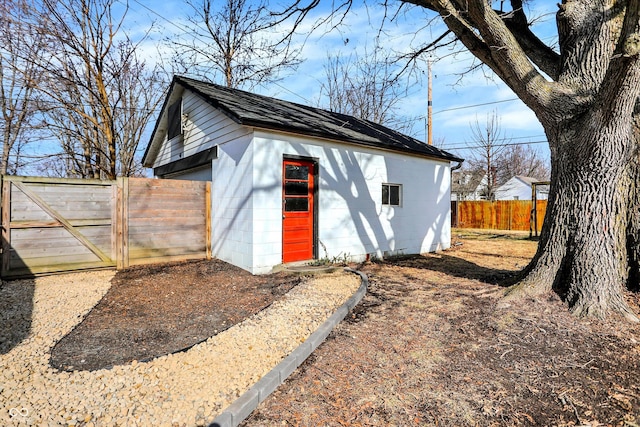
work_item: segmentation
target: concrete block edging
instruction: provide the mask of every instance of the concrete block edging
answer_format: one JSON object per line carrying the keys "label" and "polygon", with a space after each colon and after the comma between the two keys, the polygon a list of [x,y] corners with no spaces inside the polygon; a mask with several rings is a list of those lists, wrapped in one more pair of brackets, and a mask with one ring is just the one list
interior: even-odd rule
{"label": "concrete block edging", "polygon": [[368,278],[364,273],[345,267],[345,271],[359,275],[361,279],[361,284],[357,291],[342,305],[315,331],[299,346],[223,411],[213,420],[209,427],[236,427],[256,409],[259,404],[263,401],[285,381],[327,337],[337,324],[344,319],[351,309],[359,303],[366,293],[368,285]]}

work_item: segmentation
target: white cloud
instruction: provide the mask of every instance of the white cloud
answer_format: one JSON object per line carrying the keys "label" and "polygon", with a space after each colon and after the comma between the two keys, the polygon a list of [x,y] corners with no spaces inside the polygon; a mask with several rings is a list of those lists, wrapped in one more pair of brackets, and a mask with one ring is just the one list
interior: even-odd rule
{"label": "white cloud", "polygon": [[[440,19],[430,12],[416,6],[406,6],[393,22],[386,25],[383,33],[379,32],[380,23],[384,16],[384,9],[376,5],[368,7],[361,4],[355,4],[338,29],[328,32],[328,27],[319,28],[309,35],[309,31],[320,19],[328,17],[330,6],[322,4],[317,10],[313,11],[297,30],[299,36],[294,41],[294,45],[300,48],[305,61],[296,72],[286,76],[278,83],[265,88],[256,88],[261,93],[296,102],[316,105],[321,84],[325,78],[324,67],[328,53],[335,54],[363,53],[374,48],[376,36],[380,36],[381,45],[397,52],[406,52],[428,43],[443,34],[445,28]],[[473,56],[459,46],[450,50],[443,50],[434,55],[432,67],[433,87],[434,137],[443,137],[448,141],[464,140],[469,132],[469,123],[475,121],[476,116],[483,120],[487,112],[497,109],[502,118],[504,128],[513,134],[540,133],[540,127],[534,114],[519,102],[502,102],[516,97],[509,88],[497,79],[487,80],[485,73],[491,74],[490,70],[468,72],[460,78],[474,62]],[[135,22],[142,28],[145,14],[148,20],[155,20],[160,28],[149,41],[143,44],[144,57],[153,58],[163,37],[179,32],[188,11],[182,1],[153,2],[149,0],[132,0],[130,14],[135,11]],[[415,87],[401,101],[399,108],[409,118],[426,115],[427,105],[427,82],[425,65],[420,85]],[[424,135],[424,122],[417,122],[414,135]],[[139,5],[139,1],[160,14],[162,19]],[[548,22],[539,26],[546,34],[551,33]],[[282,32],[290,30],[292,23],[287,23],[281,28]],[[333,17],[328,26],[335,25],[337,17]],[[475,104],[489,104],[484,106],[470,107]],[[539,16],[545,11],[535,11]]]}

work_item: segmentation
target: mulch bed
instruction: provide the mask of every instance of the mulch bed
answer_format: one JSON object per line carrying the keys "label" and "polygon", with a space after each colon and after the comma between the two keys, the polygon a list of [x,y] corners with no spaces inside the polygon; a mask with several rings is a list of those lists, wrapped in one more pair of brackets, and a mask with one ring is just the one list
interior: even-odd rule
{"label": "mulch bed", "polygon": [[300,282],[301,277],[288,273],[283,273],[255,276],[239,268],[218,260],[204,260],[178,263],[135,267],[117,273],[108,292],[77,327],[56,344],[52,351],[50,362],[53,367],[64,370],[84,369],[94,370],[127,363],[136,360],[141,361],[187,349],[228,328],[265,308]]}

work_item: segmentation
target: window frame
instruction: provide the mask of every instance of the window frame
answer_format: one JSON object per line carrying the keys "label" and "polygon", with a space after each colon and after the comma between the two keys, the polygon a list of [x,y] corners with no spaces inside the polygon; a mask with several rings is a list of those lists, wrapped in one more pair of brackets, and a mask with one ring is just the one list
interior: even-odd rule
{"label": "window frame", "polygon": [[[283,184],[284,208],[284,212],[309,212],[309,196],[309,184],[311,180],[309,178],[309,167],[305,166],[297,166],[286,164]],[[304,176],[295,176],[287,177],[288,172],[290,167],[293,167],[306,169]],[[302,200],[306,202],[305,209],[300,209],[296,202]],[[299,190],[304,189],[304,192]],[[289,203],[291,200],[291,206]]]}
{"label": "window frame", "polygon": [[182,103],[182,98],[180,98],[170,105],[167,110],[167,140],[171,140],[175,138],[179,137],[183,135],[182,117],[182,112],[183,108]]}
{"label": "window frame", "polygon": [[[383,206],[402,207],[403,203],[403,185],[395,183],[382,183],[381,200]],[[392,203],[392,188],[397,189],[398,195],[397,193],[398,204]],[[387,199],[385,202],[385,186],[387,189]]]}

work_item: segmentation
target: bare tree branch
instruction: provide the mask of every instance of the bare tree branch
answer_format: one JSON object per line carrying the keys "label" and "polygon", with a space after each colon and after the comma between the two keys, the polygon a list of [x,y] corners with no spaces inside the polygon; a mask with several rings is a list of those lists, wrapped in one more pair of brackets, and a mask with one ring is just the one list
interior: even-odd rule
{"label": "bare tree branch", "polygon": [[45,28],[50,46],[49,55],[37,61],[44,78],[38,89],[50,100],[56,103],[58,107],[46,109],[47,123],[58,139],[69,161],[64,161],[71,176],[112,179],[119,175],[129,175],[140,170],[133,161],[144,129],[160,99],[159,83],[155,71],[149,69],[137,56],[136,52],[142,40],[135,44],[128,38],[123,29],[128,6],[117,17],[114,13],[116,0],[67,0],[61,1],[43,0],[40,18]]}
{"label": "bare tree branch", "polygon": [[171,41],[174,51],[174,61],[181,72],[196,75],[210,81],[222,80],[227,87],[251,87],[271,81],[278,80],[282,71],[293,69],[299,64],[299,50],[292,47],[290,38],[283,38],[276,31],[281,22],[272,16],[265,1],[253,2],[245,0],[225,0],[220,3],[209,0],[191,0],[186,3],[193,9],[193,15],[189,17],[189,37]]}
{"label": "bare tree branch", "polygon": [[23,164],[20,158],[24,149],[37,129],[37,93],[36,89],[41,75],[35,64],[44,49],[44,38],[32,21],[32,10],[29,3],[23,0],[6,0],[0,7],[0,114],[2,118],[0,125],[0,133],[2,140],[2,156],[0,160],[0,174],[17,174]]}
{"label": "bare tree branch", "polygon": [[396,61],[388,58],[387,54],[381,46],[376,46],[372,53],[365,51],[362,56],[354,55],[347,57],[333,56],[329,55],[325,66],[326,80],[321,87],[321,95],[327,98],[330,110],[382,124],[400,131],[404,131],[408,133],[413,123],[401,120],[397,110],[400,100],[416,82],[402,77],[402,70],[398,70]]}

